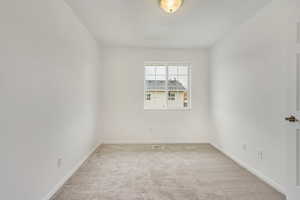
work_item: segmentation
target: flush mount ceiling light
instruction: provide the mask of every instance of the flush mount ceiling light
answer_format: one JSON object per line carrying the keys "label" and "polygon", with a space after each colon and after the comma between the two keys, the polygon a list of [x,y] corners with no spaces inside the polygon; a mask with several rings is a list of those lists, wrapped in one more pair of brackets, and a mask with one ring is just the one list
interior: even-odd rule
{"label": "flush mount ceiling light", "polygon": [[165,12],[169,13],[173,13],[177,11],[182,5],[183,4],[183,0],[159,0],[160,4],[160,6]]}

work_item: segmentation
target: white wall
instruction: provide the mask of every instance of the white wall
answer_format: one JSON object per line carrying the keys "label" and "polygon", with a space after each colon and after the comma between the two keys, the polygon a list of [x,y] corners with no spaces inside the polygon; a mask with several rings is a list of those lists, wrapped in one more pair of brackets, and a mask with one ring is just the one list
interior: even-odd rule
{"label": "white wall", "polygon": [[[103,106],[101,121],[99,123],[103,123],[103,141],[107,143],[186,143],[208,142],[209,127],[208,114],[208,54],[206,50],[183,50],[128,48],[105,48],[103,76],[102,85],[104,87],[101,101]],[[144,61],[167,61],[190,62],[192,65],[192,109],[188,111],[144,111]]]}
{"label": "white wall", "polygon": [[[274,0],[273,2],[260,11],[256,16],[252,18],[232,33],[228,35],[213,48],[211,54],[211,67],[210,74],[212,109],[212,113],[216,130],[212,142],[231,156],[242,162],[248,167],[269,180],[278,189],[284,192],[285,176],[285,126],[284,122],[285,110],[285,70],[287,61],[285,55],[286,45],[288,17],[289,10],[287,1]],[[263,151],[263,160],[259,162],[258,155],[258,151]],[[242,148],[245,143],[248,146],[246,151]]]}
{"label": "white wall", "polygon": [[[44,198],[94,147],[99,144],[99,135],[95,132],[96,104],[96,80],[94,76],[99,68],[99,53],[97,45],[85,28],[81,25],[68,6],[61,0],[42,1],[36,0],[19,1],[15,0],[7,0],[0,3],[0,111],[0,178],[0,199],[19,200],[40,200]],[[63,158],[61,168],[57,168],[57,158]]]}

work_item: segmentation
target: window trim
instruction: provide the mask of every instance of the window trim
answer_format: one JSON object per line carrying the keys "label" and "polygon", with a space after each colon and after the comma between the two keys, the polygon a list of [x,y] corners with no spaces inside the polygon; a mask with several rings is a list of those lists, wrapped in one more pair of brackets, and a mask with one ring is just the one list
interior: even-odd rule
{"label": "window trim", "polygon": [[[144,98],[143,106],[143,110],[146,111],[191,111],[192,107],[192,64],[189,62],[180,62],[173,61],[169,62],[165,61],[146,61],[144,62],[143,71],[143,78],[144,84],[143,82],[144,88],[144,97],[146,93],[145,86],[145,72],[147,71],[144,69],[148,66],[165,66],[166,68],[166,80],[169,80],[168,79],[168,67],[171,66],[175,66],[184,65],[188,67],[188,95],[189,97],[188,102],[189,106],[185,108],[170,108],[167,106],[163,107],[165,108],[161,108],[151,109],[145,108],[145,100]],[[166,104],[168,100],[168,95],[166,95]],[[166,81],[166,89],[167,87],[168,82]],[[167,92],[168,92],[168,90],[164,90]]]}

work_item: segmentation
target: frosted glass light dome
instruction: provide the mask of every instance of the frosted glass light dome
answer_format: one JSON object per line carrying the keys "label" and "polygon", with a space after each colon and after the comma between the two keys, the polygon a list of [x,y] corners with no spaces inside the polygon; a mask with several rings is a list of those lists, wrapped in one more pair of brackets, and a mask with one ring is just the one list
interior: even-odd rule
{"label": "frosted glass light dome", "polygon": [[183,0],[160,0],[160,6],[165,12],[169,13],[173,13],[177,11],[182,5],[183,4]]}

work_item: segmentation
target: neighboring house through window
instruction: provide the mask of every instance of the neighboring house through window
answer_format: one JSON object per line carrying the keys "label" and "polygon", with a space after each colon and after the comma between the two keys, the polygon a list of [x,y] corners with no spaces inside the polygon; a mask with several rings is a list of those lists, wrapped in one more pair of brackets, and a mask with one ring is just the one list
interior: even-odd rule
{"label": "neighboring house through window", "polygon": [[189,64],[181,63],[145,63],[144,67],[145,69],[144,82],[144,91],[145,95],[144,108],[149,110],[154,109],[188,109],[191,107],[190,90],[190,79],[191,68]]}

